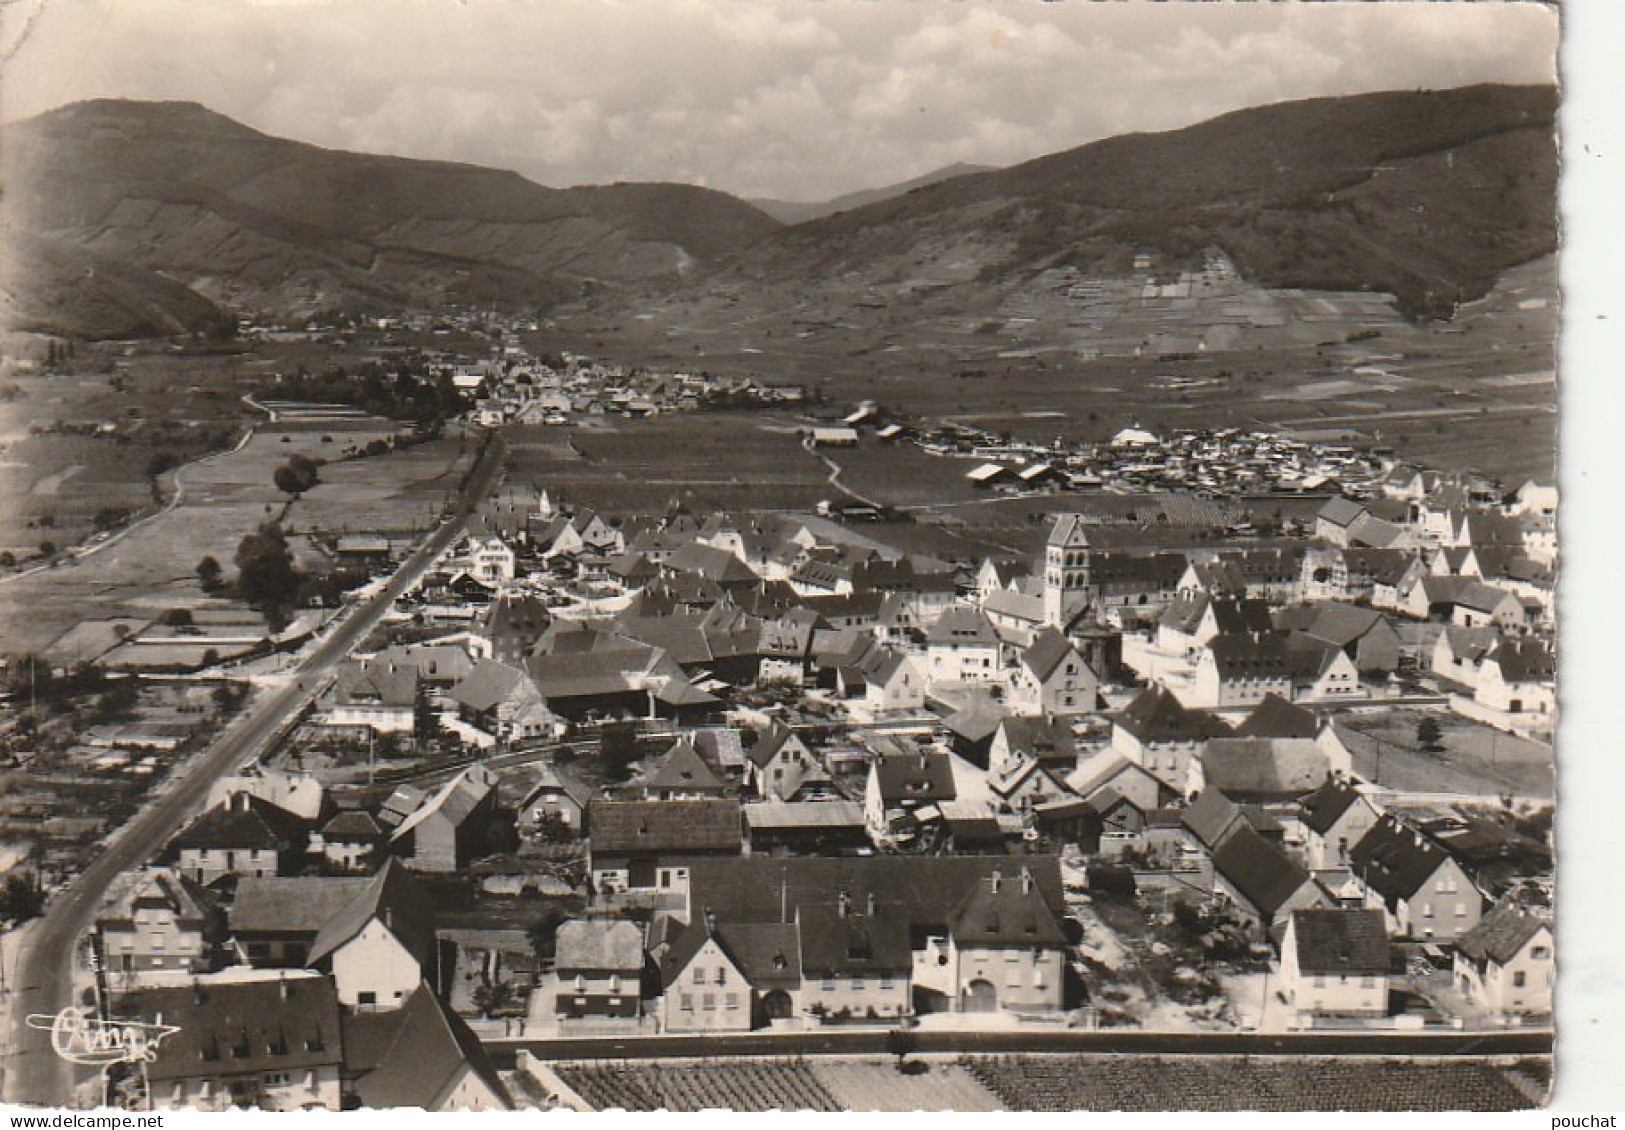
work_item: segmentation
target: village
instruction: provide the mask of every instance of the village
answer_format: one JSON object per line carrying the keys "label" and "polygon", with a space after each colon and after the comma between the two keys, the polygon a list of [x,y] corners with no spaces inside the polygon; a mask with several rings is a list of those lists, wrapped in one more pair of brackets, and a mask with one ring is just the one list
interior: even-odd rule
{"label": "village", "polygon": [[[587,1105],[569,1070],[513,1050],[533,1041],[740,1033],[1127,1030],[1158,1032],[1488,1031],[1550,1023],[1556,488],[1500,485],[1266,434],[1184,434],[1166,442],[1132,426],[1086,460],[955,437],[1003,478],[1041,465],[1142,490],[1344,486],[1295,529],[1266,537],[1223,514],[1187,549],[1056,502],[1031,556],[952,560],[886,545],[883,527],[845,523],[851,504],[804,512],[613,514],[561,503],[542,482],[507,480],[257,761],[214,784],[204,809],[147,865],[114,883],[76,965],[79,990],[111,1014],[179,1027],[141,1077],[113,1077],[111,1097],[144,1108]],[[258,690],[295,680],[293,657],[273,649],[140,686],[140,721],[108,722],[81,742],[108,781],[158,776]],[[801,389],[630,379],[611,366],[462,366],[453,376],[478,425],[557,424],[598,407],[636,417],[736,393],[795,404]],[[867,403],[831,424],[808,418],[808,444],[895,442],[904,429]],[[342,549],[366,592],[400,563],[389,539],[351,537]],[[946,443],[942,432],[910,430],[917,446]],[[70,672],[41,671],[71,697]]]}

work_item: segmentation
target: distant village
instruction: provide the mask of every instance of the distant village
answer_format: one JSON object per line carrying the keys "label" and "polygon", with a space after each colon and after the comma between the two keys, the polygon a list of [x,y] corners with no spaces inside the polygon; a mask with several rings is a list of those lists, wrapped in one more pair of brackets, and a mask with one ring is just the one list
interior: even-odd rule
{"label": "distant village", "polygon": [[[177,1027],[139,1078],[114,1080],[128,1106],[504,1108],[558,1098],[558,1079],[527,1055],[499,1071],[495,1051],[531,1040],[827,1029],[1134,1028],[1177,1032],[1496,1029],[1548,1020],[1553,981],[1550,743],[1555,727],[1555,487],[1446,476],[1367,447],[1259,432],[1183,432],[1165,439],[1132,425],[1097,447],[1023,445],[970,429],[907,424],[869,403],[807,424],[809,445],[899,442],[979,460],[968,476],[990,491],[1056,495],[1035,556],[949,561],[893,547],[844,500],[813,513],[611,515],[564,503],[543,483],[507,482],[258,765],[216,784],[205,811],[111,892],[83,953],[82,988],[114,1014]],[[515,356],[453,368],[475,424],[565,426],[587,416],[695,410],[722,397],[805,406],[805,388],[683,374],[643,375],[582,358],[546,362]],[[1105,489],[1179,498],[1211,535],[1189,549],[1076,510],[1067,492]],[[1216,503],[1239,493],[1326,495],[1311,523],[1264,538]],[[340,548],[350,566],[382,579],[399,565],[400,546],[356,536]],[[1465,787],[1465,779],[1519,760],[1544,787]],[[194,723],[227,708],[204,685],[164,706]],[[107,742],[108,772],[155,764],[155,750]]]}

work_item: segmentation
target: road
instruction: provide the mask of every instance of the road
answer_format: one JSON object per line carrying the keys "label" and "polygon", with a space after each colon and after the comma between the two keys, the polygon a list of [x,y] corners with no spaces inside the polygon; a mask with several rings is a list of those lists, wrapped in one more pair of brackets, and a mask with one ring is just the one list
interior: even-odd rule
{"label": "road", "polygon": [[[1030,1031],[913,1030],[913,1052],[958,1054],[1043,1053],[1170,1055],[1458,1056],[1551,1055],[1554,1041],[1551,1030],[1506,1030],[1484,1033],[1433,1032],[1417,1033],[1356,1032],[1248,1033],[1179,1033],[1113,1029]],[[509,1065],[520,1048],[543,1060],[629,1060],[717,1056],[884,1055],[891,1053],[886,1031],[872,1027],[785,1033],[709,1034],[700,1039],[693,1036],[607,1037],[564,1040],[485,1040],[485,1047],[501,1067]]]}
{"label": "road", "polygon": [[13,1034],[8,1047],[16,1050],[5,1066],[3,1095],[7,1102],[62,1107],[71,1101],[75,1078],[72,1067],[51,1052],[48,1032],[28,1028],[23,1020],[30,1014],[51,1014],[71,1003],[76,942],[91,925],[109,884],[120,872],[139,865],[154,855],[202,803],[216,780],[248,762],[312,701],[328,674],[367,636],[398,596],[414,585],[463,529],[473,508],[490,490],[502,465],[505,447],[495,435],[471,471],[453,514],[404,562],[384,588],[351,611],[299,664],[294,683],[257,701],[229,725],[188,771],[145,807],[78,878],[52,900],[44,916],[33,927],[16,963],[7,1018]]}

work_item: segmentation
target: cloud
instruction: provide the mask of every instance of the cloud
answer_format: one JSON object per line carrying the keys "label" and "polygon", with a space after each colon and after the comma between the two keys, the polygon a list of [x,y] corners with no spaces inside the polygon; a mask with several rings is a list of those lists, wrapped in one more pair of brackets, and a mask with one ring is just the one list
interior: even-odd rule
{"label": "cloud", "polygon": [[1558,26],[1552,9],[1529,3],[1045,4],[1030,0],[916,3],[905,0],[550,0],[542,5],[511,0],[34,0],[43,6],[6,71],[0,104],[9,120],[90,96],[196,100],[262,130],[330,146],[497,165],[554,185],[628,179],[684,179],[747,194],[813,200],[911,177],[956,160],[1005,165],[1123,131],[1173,128],[1243,106],[1315,95],[1488,81],[1550,81]]}

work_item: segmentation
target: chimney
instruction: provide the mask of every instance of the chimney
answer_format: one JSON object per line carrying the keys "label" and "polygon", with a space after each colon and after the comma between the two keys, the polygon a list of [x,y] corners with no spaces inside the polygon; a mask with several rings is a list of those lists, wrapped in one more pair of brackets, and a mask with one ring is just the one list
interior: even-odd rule
{"label": "chimney", "polygon": [[290,990],[285,971],[279,971],[278,986],[279,996],[281,1000],[285,1001],[289,1000]]}
{"label": "chimney", "polygon": [[929,766],[929,755],[926,749],[922,748],[919,754],[919,764],[922,772],[927,770]]}
{"label": "chimney", "polygon": [[717,918],[712,908],[706,907],[703,914],[705,927],[707,936],[714,936],[717,923]]}
{"label": "chimney", "polygon": [[866,915],[872,918],[876,912],[876,901],[874,892],[872,890],[867,894],[866,903]]}
{"label": "chimney", "polygon": [[847,917],[850,909],[850,897],[847,891],[843,889],[839,894],[838,901],[838,913],[839,917],[843,918]]}
{"label": "chimney", "polygon": [[1022,866],[1020,874],[1023,895],[1031,894],[1033,887],[1033,879],[1030,871],[1026,866]]}
{"label": "chimney", "polygon": [[201,984],[196,977],[193,977],[191,983],[192,992],[194,1004],[201,1005],[204,1003],[204,996]]}
{"label": "chimney", "polygon": [[996,867],[989,878],[991,891],[994,895],[999,893],[1002,881],[1002,871]]}

